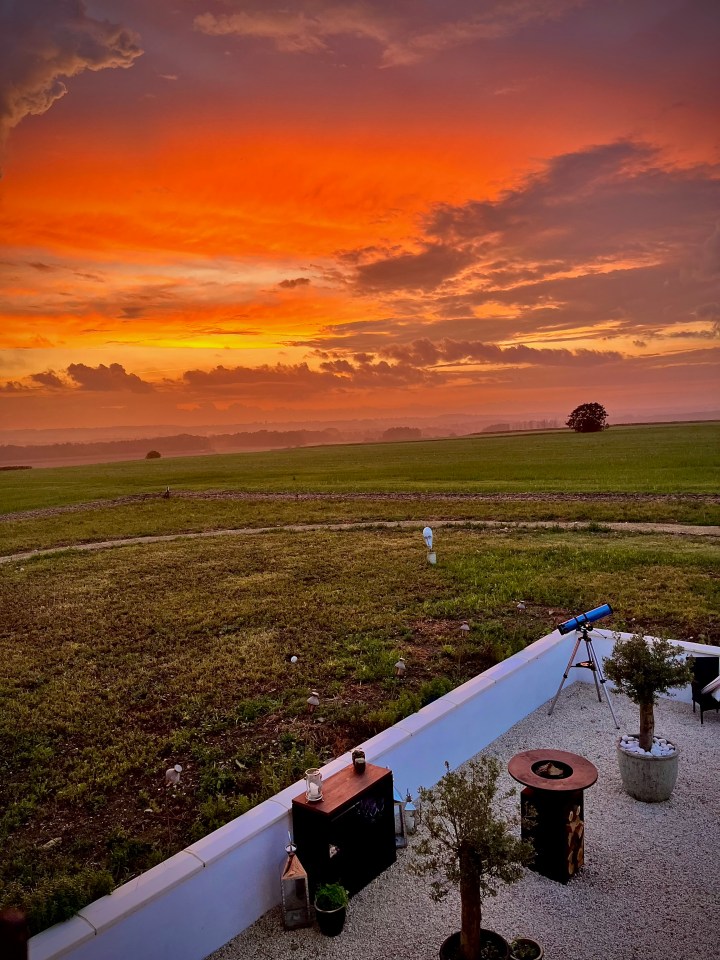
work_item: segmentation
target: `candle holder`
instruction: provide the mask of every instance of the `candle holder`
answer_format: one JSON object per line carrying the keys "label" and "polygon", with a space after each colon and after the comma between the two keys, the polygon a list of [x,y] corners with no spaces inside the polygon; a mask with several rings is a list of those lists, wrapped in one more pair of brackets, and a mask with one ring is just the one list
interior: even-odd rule
{"label": "candle holder", "polygon": [[366,769],[366,761],[365,752],[359,748],[352,751],[352,762],[355,773],[360,774],[364,773]]}
{"label": "candle holder", "polygon": [[323,797],[322,792],[322,775],[320,769],[316,768],[311,768],[305,771],[306,789],[306,799],[310,802],[317,802],[322,801]]}

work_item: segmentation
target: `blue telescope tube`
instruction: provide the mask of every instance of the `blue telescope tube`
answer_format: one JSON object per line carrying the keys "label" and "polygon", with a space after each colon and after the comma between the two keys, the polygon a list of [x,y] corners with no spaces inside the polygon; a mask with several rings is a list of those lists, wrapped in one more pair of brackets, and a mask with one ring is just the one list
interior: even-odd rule
{"label": "blue telescope tube", "polygon": [[612,614],[613,612],[612,608],[609,604],[605,604],[564,622],[558,625],[557,629],[563,635],[575,630],[581,629],[585,625],[594,622]]}

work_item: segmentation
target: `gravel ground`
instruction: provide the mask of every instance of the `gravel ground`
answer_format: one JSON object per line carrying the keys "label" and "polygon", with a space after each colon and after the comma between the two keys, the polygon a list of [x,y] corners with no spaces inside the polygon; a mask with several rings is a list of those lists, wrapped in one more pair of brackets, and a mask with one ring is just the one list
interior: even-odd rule
{"label": "gravel ground", "polygon": [[[680,745],[680,773],[671,800],[655,805],[634,801],[622,792],[615,754],[615,731],[607,705],[598,703],[593,686],[576,683],[564,690],[551,718],[544,705],[484,750],[499,757],[505,770],[511,755],[528,749],[553,747],[581,754],[593,762],[599,771],[598,782],[585,793],[585,868],[566,886],[527,871],[524,879],[485,902],[483,923],[507,937],[530,935],[544,945],[546,960],[682,960],[719,955],[720,905],[718,870],[720,847],[720,715],[708,712],[703,727],[689,704],[663,700],[656,709],[656,730]],[[212,955],[212,960],[283,960],[297,956],[317,960],[437,960],[440,942],[459,927],[459,898],[454,892],[440,905],[428,898],[428,880],[414,877],[406,870],[412,846],[399,854],[398,862],[352,899],[343,935],[333,939],[322,936],[315,928],[285,932],[278,907]],[[613,698],[622,732],[636,732],[637,708],[624,697]],[[518,796],[508,802],[509,813],[518,811]],[[516,786],[508,774],[503,786]]]}

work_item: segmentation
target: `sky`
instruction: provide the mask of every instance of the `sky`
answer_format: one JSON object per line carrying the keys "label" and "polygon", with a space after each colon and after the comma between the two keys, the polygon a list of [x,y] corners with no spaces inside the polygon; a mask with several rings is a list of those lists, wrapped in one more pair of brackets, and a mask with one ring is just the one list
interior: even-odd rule
{"label": "sky", "polygon": [[484,418],[566,416],[580,402],[603,402],[611,417],[720,410],[720,5],[714,0],[22,0],[0,0],[0,429],[222,424],[475,414]]}

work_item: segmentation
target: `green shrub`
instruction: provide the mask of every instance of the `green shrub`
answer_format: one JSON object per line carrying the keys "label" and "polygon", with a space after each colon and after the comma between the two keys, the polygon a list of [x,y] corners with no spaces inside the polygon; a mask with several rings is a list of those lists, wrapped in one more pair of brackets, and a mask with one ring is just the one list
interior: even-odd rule
{"label": "green shrub", "polygon": [[253,805],[253,801],[243,794],[232,798],[221,796],[213,797],[200,804],[198,816],[190,829],[190,837],[192,841],[201,839],[211,832],[223,826],[230,821],[247,812]]}
{"label": "green shrub", "polygon": [[347,907],[349,901],[348,892],[345,887],[338,883],[329,883],[318,886],[315,896],[315,904],[318,909],[327,911]]}
{"label": "green shrub", "polygon": [[76,873],[43,878],[19,905],[26,911],[31,932],[34,933],[74,916],[82,907],[111,892],[115,884],[112,875],[106,870],[99,870],[95,868],[85,868]]}

